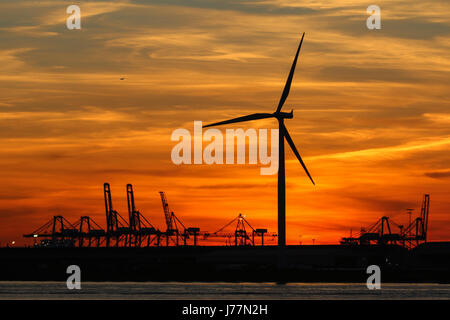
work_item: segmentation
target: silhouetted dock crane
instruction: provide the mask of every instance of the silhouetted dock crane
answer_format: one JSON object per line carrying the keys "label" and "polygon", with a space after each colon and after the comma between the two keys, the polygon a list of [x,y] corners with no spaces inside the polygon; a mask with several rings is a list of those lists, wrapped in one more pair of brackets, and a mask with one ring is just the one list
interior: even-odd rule
{"label": "silhouetted dock crane", "polygon": [[[183,240],[183,244],[187,246],[187,239],[192,235],[194,239],[194,246],[198,245],[197,244],[197,238],[200,232],[200,228],[190,227],[186,228],[179,218],[175,215],[173,211],[170,210],[168,202],[165,193],[162,191],[159,192],[161,199],[167,227],[166,231],[164,234],[166,238],[166,246],[169,246],[169,241],[173,235],[176,237],[174,243],[177,246],[179,246],[179,238],[181,237]],[[178,224],[183,227],[183,231],[181,234],[178,228]]]}
{"label": "silhouetted dock crane", "polygon": [[264,246],[264,234],[266,234],[268,230],[266,229],[256,229],[252,231],[252,242],[254,246],[255,244],[255,235],[261,237],[261,246]]}
{"label": "silhouetted dock crane", "polygon": [[[420,217],[418,217],[412,221],[410,223],[405,229],[403,225],[397,224],[387,217],[384,216],[366,230],[362,228],[360,233],[353,236],[342,238],[341,243],[343,245],[369,245],[374,243],[379,245],[398,244],[408,248],[412,248],[419,245],[422,242],[427,242],[427,233],[429,209],[430,198],[429,194],[425,194],[422,204]],[[392,234],[390,224],[397,226],[399,230],[399,233],[393,233]],[[412,211],[412,208],[407,210]]]}
{"label": "silhouetted dock crane", "polygon": [[430,198],[430,194],[425,194],[423,198],[420,214],[420,216],[413,220],[403,231],[403,236],[406,242],[406,246],[410,247],[418,246],[422,242],[426,243],[427,239],[428,219],[429,214]]}
{"label": "silhouetted dock crane", "polygon": [[104,195],[106,215],[107,226],[106,237],[106,246],[109,247],[111,238],[116,238],[116,247],[118,247],[120,242],[123,240],[126,247],[127,245],[128,237],[130,233],[130,229],[127,223],[116,210],[113,209],[112,202],[111,192],[109,183],[104,183]]}
{"label": "silhouetted dock crane", "polygon": [[[261,236],[261,245],[264,246],[264,235],[267,234],[267,229],[254,229],[241,213],[235,218],[213,233],[203,232],[204,239],[212,237],[220,237],[225,238],[230,241],[233,236],[234,238],[234,245],[236,246],[255,245],[255,236]],[[236,223],[236,225],[234,233],[223,233],[222,231],[234,223]],[[249,234],[246,229],[246,224],[252,231],[252,238],[250,238]],[[277,234],[273,233],[269,235],[271,235],[273,239],[277,237]]]}
{"label": "silhouetted dock crane", "polygon": [[179,232],[177,224],[177,219],[173,212],[170,209],[164,192],[160,191],[159,193],[161,198],[164,213],[165,217],[165,220],[167,228],[165,233],[166,241],[166,246],[169,246],[169,240],[171,236],[175,235],[176,239],[175,243],[177,247],[179,244]]}
{"label": "silhouetted dock crane", "polygon": [[[127,184],[127,198],[129,217],[130,236],[129,241],[129,246],[141,247],[142,243],[146,241],[146,246],[150,246],[154,239],[156,239],[156,245],[159,246],[161,234],[161,232],[154,227],[145,217],[143,214],[136,210],[134,196],[133,188],[131,184]],[[155,236],[152,238],[153,234]]]}
{"label": "silhouetted dock crane", "polygon": [[47,238],[42,240],[40,246],[57,247],[73,247],[75,243],[74,239],[78,237],[79,234],[77,229],[71,223],[61,216],[54,216],[53,218],[30,234],[25,234],[24,237],[27,238]]}
{"label": "silhouetted dock crane", "polygon": [[341,244],[346,245],[367,245],[376,244],[380,245],[393,244],[397,244],[397,242],[402,241],[402,235],[399,233],[392,233],[390,224],[396,224],[388,216],[384,216],[375,223],[367,228],[361,228],[361,231],[354,236],[346,237],[342,238]]}
{"label": "silhouetted dock crane", "polygon": [[235,246],[240,245],[247,245],[247,240],[251,241],[250,240],[250,239],[245,228],[245,226],[246,222],[248,226],[254,231],[254,230],[249,223],[245,220],[244,216],[240,213],[237,218],[237,223],[235,231]]}
{"label": "silhouetted dock crane", "polygon": [[91,247],[94,238],[97,247],[99,247],[104,239],[106,235],[106,233],[93,219],[88,216],[82,216],[78,221],[73,224],[78,230],[78,246],[83,248],[84,244],[84,240],[87,239],[88,241],[88,247]]}

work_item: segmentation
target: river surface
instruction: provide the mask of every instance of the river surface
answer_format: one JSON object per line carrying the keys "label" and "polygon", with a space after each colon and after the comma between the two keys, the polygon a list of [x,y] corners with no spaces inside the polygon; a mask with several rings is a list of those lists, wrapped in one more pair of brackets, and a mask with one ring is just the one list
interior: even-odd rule
{"label": "river surface", "polygon": [[69,290],[64,282],[0,282],[0,299],[128,299],[149,299],[153,300],[176,299],[216,299],[220,300],[265,299],[285,300],[290,299],[325,299],[329,300],[342,299],[450,299],[450,284],[383,284],[380,290],[369,290],[365,284],[343,283],[290,283],[286,284],[268,283],[212,283],[150,282],[87,282],[81,283],[81,290]]}

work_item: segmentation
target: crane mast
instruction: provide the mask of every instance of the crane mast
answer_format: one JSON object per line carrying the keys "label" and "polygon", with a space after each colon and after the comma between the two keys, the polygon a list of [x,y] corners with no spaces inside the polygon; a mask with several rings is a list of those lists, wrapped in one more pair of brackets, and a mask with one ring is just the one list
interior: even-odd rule
{"label": "crane mast", "polygon": [[165,219],[167,227],[167,231],[171,231],[174,230],[173,225],[173,215],[169,208],[168,202],[164,192],[160,191],[159,193],[160,193],[162,204],[165,216]]}
{"label": "crane mast", "polygon": [[134,196],[133,188],[131,184],[127,184],[127,201],[128,205],[129,219],[130,229],[133,231],[139,231],[140,227],[140,212],[136,210]]}
{"label": "crane mast", "polygon": [[108,233],[112,232],[117,229],[118,225],[117,218],[117,213],[114,209],[113,211],[111,192],[109,183],[104,183],[104,193],[105,207],[106,213],[107,231]]}
{"label": "crane mast", "polygon": [[129,246],[133,245],[132,244],[131,237],[134,236],[134,245],[137,246],[138,242],[140,245],[140,234],[139,236],[141,224],[140,221],[140,212],[136,210],[135,205],[133,188],[131,184],[127,184],[127,200],[129,217],[130,237]]}
{"label": "crane mast", "polygon": [[[169,246],[169,240],[171,236],[175,235],[175,245],[178,246],[179,244],[179,236],[183,239],[185,245],[187,244],[187,240],[190,234],[194,234],[194,242],[196,245],[196,237],[199,231],[199,228],[186,228],[179,218],[171,211],[170,211],[166,196],[164,192],[160,191],[160,194],[163,208],[167,227],[165,234],[166,238],[166,245]],[[178,224],[183,228],[183,232],[181,234],[178,228]]]}
{"label": "crane mast", "polygon": [[[130,229],[126,222],[120,215],[117,211],[113,209],[111,191],[109,183],[104,183],[104,195],[106,215],[107,226],[106,237],[106,246],[109,247],[111,237],[116,237],[116,247],[118,247],[122,238],[125,242],[125,246],[127,246],[128,236]],[[121,221],[118,221],[120,217]]]}
{"label": "crane mast", "polygon": [[425,193],[421,210],[421,217],[422,221],[421,226],[422,224],[422,233],[424,242],[428,241],[427,240],[428,219],[429,211],[430,199],[430,195]]}

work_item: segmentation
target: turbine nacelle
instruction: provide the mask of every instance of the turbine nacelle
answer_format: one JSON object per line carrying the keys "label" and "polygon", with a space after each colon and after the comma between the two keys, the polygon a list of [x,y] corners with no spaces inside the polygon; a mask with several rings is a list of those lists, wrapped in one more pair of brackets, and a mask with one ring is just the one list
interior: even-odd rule
{"label": "turbine nacelle", "polygon": [[293,110],[290,111],[292,112],[274,112],[273,115],[275,118],[280,119],[292,119],[293,117]]}

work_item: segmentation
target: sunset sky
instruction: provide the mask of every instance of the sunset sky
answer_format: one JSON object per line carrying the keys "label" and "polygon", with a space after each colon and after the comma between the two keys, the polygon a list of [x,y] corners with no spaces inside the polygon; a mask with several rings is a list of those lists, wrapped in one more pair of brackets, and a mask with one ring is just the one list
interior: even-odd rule
{"label": "sunset sky", "polygon": [[[450,3],[446,0],[404,0],[371,2],[359,0],[251,0],[185,0],[45,1],[1,0],[0,8],[0,246],[14,240],[23,245],[22,234],[31,232],[55,215],[62,215],[72,223],[87,214],[105,228],[103,182],[110,182],[114,208],[126,217],[126,183],[133,183],[137,208],[157,227],[165,230],[163,212],[158,191],[165,191],[171,208],[185,224],[213,232],[242,212],[254,227],[265,227],[275,233],[277,226],[277,176],[260,176],[260,165],[174,165],[171,160],[171,150],[177,144],[169,138],[176,128],[193,129],[193,121],[213,122],[257,112],[275,112],[302,31],[306,33],[290,94],[283,111],[294,109],[294,118],[285,123],[317,185],[312,185],[292,152],[286,148],[287,244],[337,243],[341,237],[374,223],[384,214],[400,224],[407,224],[406,208],[414,208],[417,214],[424,192],[431,195],[429,240],[450,240]],[[68,30],[66,8],[74,3],[81,7],[81,30]],[[368,30],[366,9],[371,3],[381,7],[381,30]],[[277,128],[276,120],[264,120],[221,128]]]}

